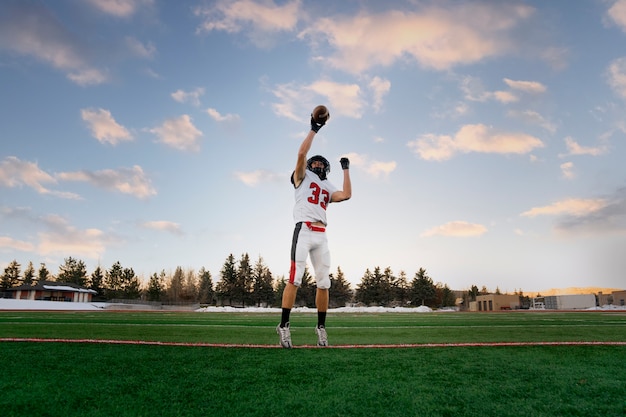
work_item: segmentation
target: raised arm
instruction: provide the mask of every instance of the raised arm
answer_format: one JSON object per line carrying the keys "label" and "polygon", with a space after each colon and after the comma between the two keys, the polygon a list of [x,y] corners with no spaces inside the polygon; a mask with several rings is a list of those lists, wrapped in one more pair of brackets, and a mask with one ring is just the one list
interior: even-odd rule
{"label": "raised arm", "polygon": [[306,170],[307,156],[309,150],[310,150],[314,138],[317,133],[325,123],[325,121],[321,123],[315,121],[311,114],[311,129],[308,133],[303,142],[302,142],[298,151],[297,158],[296,166],[294,171],[292,180],[295,187],[298,187],[305,177]]}
{"label": "raised arm", "polygon": [[352,191],[351,182],[349,171],[349,162],[348,158],[343,157],[340,161],[342,167],[343,173],[343,189],[334,192],[331,196],[331,202],[339,202],[344,201],[350,199],[352,195]]}

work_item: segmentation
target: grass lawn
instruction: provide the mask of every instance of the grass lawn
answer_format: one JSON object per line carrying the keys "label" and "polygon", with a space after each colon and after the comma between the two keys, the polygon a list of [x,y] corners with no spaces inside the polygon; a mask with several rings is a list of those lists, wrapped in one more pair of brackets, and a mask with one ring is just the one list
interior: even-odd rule
{"label": "grass lawn", "polygon": [[[63,343],[0,342],[0,414],[8,416],[335,416],[626,416],[626,345],[502,346],[333,349],[309,348],[288,350],[239,347],[221,347]],[[329,339],[332,345],[409,344],[443,343],[580,341],[626,342],[626,313],[591,312],[577,313],[509,313],[333,314],[329,317]],[[46,338],[130,340],[277,345],[276,315],[236,313],[52,312],[19,312],[0,312],[0,338]],[[314,345],[314,314],[295,314],[292,319],[294,345]]]}

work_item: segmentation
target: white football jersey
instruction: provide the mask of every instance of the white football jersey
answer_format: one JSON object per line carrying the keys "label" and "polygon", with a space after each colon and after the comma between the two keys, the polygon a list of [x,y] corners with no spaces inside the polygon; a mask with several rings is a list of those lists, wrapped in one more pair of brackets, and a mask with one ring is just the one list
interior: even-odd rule
{"label": "white football jersey", "polygon": [[314,173],[307,169],[305,171],[305,177],[299,186],[295,190],[295,203],[293,215],[295,223],[308,221],[313,222],[319,221],[327,225],[326,214],[327,206],[330,204],[331,196],[338,189],[327,180],[322,180]]}

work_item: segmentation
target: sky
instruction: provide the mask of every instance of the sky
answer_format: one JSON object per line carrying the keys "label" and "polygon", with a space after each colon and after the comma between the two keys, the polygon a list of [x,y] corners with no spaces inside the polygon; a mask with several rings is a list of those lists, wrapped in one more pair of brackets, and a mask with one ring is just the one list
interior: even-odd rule
{"label": "sky", "polygon": [[458,291],[475,285],[493,290],[526,292],[563,287],[626,288],[626,18],[626,0],[485,1],[269,0],[61,0],[55,1],[5,0],[0,3],[0,268],[15,260],[23,266],[44,264],[55,275],[68,256],[84,261],[89,275],[98,266],[108,270],[116,261],[146,280],[153,273],[207,269],[216,281],[229,253],[238,260],[246,252],[255,263],[260,257],[277,279],[289,275],[294,193],[289,180],[300,144],[308,132],[310,112],[318,103],[329,107],[331,118],[316,136],[309,155],[321,154],[331,161],[330,181],[341,187],[340,157],[351,159],[352,199],[328,206],[328,234],[334,274],[339,267],[355,288],[367,270],[388,268],[411,279],[421,267],[435,281]]}

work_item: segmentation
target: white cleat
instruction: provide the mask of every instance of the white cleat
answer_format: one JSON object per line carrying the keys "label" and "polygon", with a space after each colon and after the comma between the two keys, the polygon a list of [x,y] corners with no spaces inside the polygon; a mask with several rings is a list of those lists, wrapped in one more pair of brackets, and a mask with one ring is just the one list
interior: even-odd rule
{"label": "white cleat", "polygon": [[288,348],[286,349],[292,348],[292,345],[290,332],[289,323],[286,323],[285,327],[280,327],[280,323],[276,328],[276,330],[279,335],[280,339],[280,345],[284,348]]}
{"label": "white cleat", "polygon": [[317,344],[319,346],[325,347],[323,346],[328,346],[327,334],[324,326],[315,328],[318,339]]}

